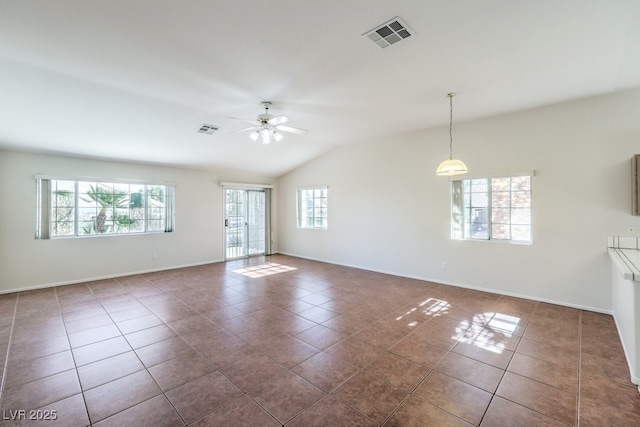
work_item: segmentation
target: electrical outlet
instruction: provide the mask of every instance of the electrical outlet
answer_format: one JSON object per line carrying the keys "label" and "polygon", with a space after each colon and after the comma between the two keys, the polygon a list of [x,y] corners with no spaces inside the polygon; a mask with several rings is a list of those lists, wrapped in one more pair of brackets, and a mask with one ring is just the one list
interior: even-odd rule
{"label": "electrical outlet", "polygon": [[632,225],[628,225],[630,226],[627,226],[627,233],[630,234],[635,235],[637,232],[637,227]]}
{"label": "electrical outlet", "polygon": [[152,255],[152,259],[155,260],[157,260],[158,256],[158,255],[157,253],[153,253]]}
{"label": "electrical outlet", "polygon": [[443,269],[441,270],[447,270],[447,264],[446,262],[442,262],[441,268]]}

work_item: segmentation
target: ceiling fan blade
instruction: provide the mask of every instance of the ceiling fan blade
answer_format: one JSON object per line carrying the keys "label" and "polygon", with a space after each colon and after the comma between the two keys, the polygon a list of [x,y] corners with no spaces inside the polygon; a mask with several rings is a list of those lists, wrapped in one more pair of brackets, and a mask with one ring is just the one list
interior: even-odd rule
{"label": "ceiling fan blade", "polygon": [[247,131],[260,129],[260,128],[256,126],[251,126],[253,127],[249,127],[232,131],[230,132],[231,134],[234,133],[244,132]]}
{"label": "ceiling fan blade", "polygon": [[240,118],[232,117],[227,117],[230,119],[241,121],[246,123],[250,123],[256,125],[256,126],[260,125],[260,123],[254,120],[249,120]]}
{"label": "ceiling fan blade", "polygon": [[273,126],[276,126],[286,122],[289,120],[287,116],[282,115],[280,116],[272,117],[272,118],[268,120],[268,123]]}
{"label": "ceiling fan blade", "polygon": [[293,127],[285,126],[275,126],[275,128],[282,131],[294,133],[299,134],[307,134],[310,132],[307,130]]}

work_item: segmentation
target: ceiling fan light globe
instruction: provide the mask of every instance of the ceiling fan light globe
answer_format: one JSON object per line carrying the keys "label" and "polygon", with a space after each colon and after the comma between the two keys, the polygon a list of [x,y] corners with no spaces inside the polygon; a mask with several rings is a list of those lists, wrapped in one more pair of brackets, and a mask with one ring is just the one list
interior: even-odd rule
{"label": "ceiling fan light globe", "polygon": [[250,138],[254,141],[258,141],[257,140],[259,136],[259,130],[258,132],[257,130],[249,134]]}
{"label": "ceiling fan light globe", "polygon": [[451,176],[464,174],[468,172],[467,166],[460,160],[451,157],[439,164],[435,175],[442,176]]}
{"label": "ceiling fan light globe", "polygon": [[283,138],[282,134],[279,133],[275,131],[273,132],[273,136],[276,142],[278,142]]}
{"label": "ceiling fan light globe", "polygon": [[260,131],[260,136],[261,134],[263,144],[267,144],[270,143],[270,134],[269,130],[265,128]]}

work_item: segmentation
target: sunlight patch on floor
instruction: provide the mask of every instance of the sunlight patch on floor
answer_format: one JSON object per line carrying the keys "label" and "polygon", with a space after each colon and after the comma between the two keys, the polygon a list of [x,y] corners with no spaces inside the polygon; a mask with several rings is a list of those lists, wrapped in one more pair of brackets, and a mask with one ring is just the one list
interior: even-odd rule
{"label": "sunlight patch on floor", "polygon": [[290,271],[297,270],[297,268],[275,263],[267,263],[263,264],[244,267],[237,269],[231,270],[235,273],[241,274],[248,277],[255,278],[263,277],[286,272]]}
{"label": "sunlight patch on floor", "polygon": [[434,298],[430,298],[426,300],[419,304],[419,307],[424,307],[422,313],[426,315],[434,315],[442,310],[449,309],[450,305],[447,301],[441,300]]}
{"label": "sunlight patch on floor", "polygon": [[502,331],[510,337],[514,334],[520,322],[520,318],[500,313],[495,313],[495,314],[488,324],[489,327]]}
{"label": "sunlight patch on floor", "polygon": [[[407,317],[418,313],[420,318],[424,317],[425,318],[433,316],[435,317],[437,312],[450,306],[447,301],[439,300],[434,298],[430,298],[411,308],[404,313],[395,318],[396,321],[401,321]],[[411,328],[419,326],[421,322],[417,320],[413,320],[406,325]]]}
{"label": "sunlight patch on floor", "polygon": [[459,342],[468,344],[499,354],[505,350],[506,339],[511,338],[516,330],[520,321],[517,317],[507,315],[500,313],[487,312],[474,314],[472,322],[465,320],[460,323],[458,330],[466,328],[466,333],[460,338]]}

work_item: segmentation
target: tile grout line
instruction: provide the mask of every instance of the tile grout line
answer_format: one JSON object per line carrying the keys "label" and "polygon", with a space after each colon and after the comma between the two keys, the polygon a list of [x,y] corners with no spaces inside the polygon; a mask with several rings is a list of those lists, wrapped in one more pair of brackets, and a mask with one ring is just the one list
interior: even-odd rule
{"label": "tile grout line", "polygon": [[[453,352],[453,348],[460,343],[460,337],[456,342],[431,368],[422,380],[420,380],[417,384],[401,401],[390,413],[383,421],[380,425],[383,425],[391,419],[397,412],[400,408],[413,394],[422,384],[426,382],[429,377],[434,371],[437,373],[436,368],[449,354]],[[432,404],[432,405],[449,414],[457,418],[466,422],[467,421],[441,407]],[[442,308],[421,325],[419,326],[424,326],[435,319],[439,311],[444,310]],[[417,327],[416,329],[394,344],[395,345],[399,342],[416,333],[418,329]],[[465,330],[463,335],[467,333],[471,326],[470,326]],[[406,360],[412,361],[399,355],[398,356]]]}
{"label": "tile grout line", "polygon": [[[66,333],[67,338],[74,363],[75,370],[78,377],[78,380],[85,405],[85,408],[90,425],[93,425],[94,423],[91,419],[86,401],[85,395],[85,391],[83,387],[79,376],[78,367],[75,360],[75,356],[73,352],[73,348],[70,342],[68,333]],[[125,336],[115,322],[108,311],[107,311],[102,303],[101,298],[94,293],[92,289],[88,286],[89,291],[95,296],[95,300],[101,306],[105,313],[111,320],[116,328],[120,331],[122,338],[126,340]],[[102,419],[95,421],[100,422],[110,417],[148,401],[160,395],[156,395],[149,398],[132,406],[112,414]],[[97,388],[115,381],[122,378],[118,378],[91,388],[90,390]],[[140,361],[142,365],[149,374],[155,383],[155,378],[148,372],[148,368]],[[82,366],[87,366],[105,359],[101,359],[84,365]],[[61,311],[59,300],[57,297],[57,291],[56,293],[56,298],[58,305],[59,310]],[[131,351],[135,354],[139,361],[140,359],[135,351],[131,346]],[[137,300],[144,305],[144,303],[140,302],[138,298],[130,293],[126,292]],[[176,412],[181,419],[182,419],[185,426],[187,425],[180,415],[176,409]],[[158,388],[162,391],[162,394],[166,396],[162,389],[158,384]],[[108,340],[111,338],[106,338],[106,339],[98,341],[96,343]],[[66,332],[66,322],[63,321],[64,326]],[[173,408],[173,404],[169,400],[169,402]],[[86,344],[86,345],[96,344],[95,343]],[[117,281],[115,278],[111,280]],[[127,340],[127,344],[131,345]],[[85,346],[75,347],[80,348]],[[128,376],[133,374],[129,374]],[[61,314],[62,317],[62,311]]]}
{"label": "tile grout line", "polygon": [[[513,349],[513,353],[509,361],[505,367],[502,371],[502,375],[500,376],[500,380],[496,386],[496,388],[492,394],[490,401],[489,399],[489,404],[482,415],[479,425],[481,425],[488,412],[491,405],[496,396],[500,398],[516,404],[522,406],[518,403],[510,400],[504,397],[498,395],[498,390],[504,379],[505,375],[506,375],[512,360],[519,348],[525,333],[531,322],[531,318],[527,321],[527,325],[522,332],[518,341],[518,345]],[[532,316],[536,309],[537,303],[531,311],[530,315]],[[531,410],[531,408],[527,408]]]}
{"label": "tile grout line", "polygon": [[[338,399],[332,396],[330,392],[334,391],[354,377],[363,371],[365,367],[370,365],[374,361],[382,357],[383,353],[389,351],[387,349],[377,357],[370,361],[363,367],[358,367],[358,370],[343,380],[329,392],[326,391],[312,382],[292,371],[293,368],[300,365],[314,356],[312,356],[289,368],[284,367],[287,371],[320,390],[324,394],[319,398],[317,399],[309,405],[299,411],[288,420],[287,420],[285,424],[290,422],[324,398],[329,397],[335,399],[344,405],[350,408],[364,417],[375,423],[372,419],[349,404]],[[252,398],[246,391],[245,394],[248,397],[271,416],[277,420],[274,415]],[[257,348],[248,343],[247,343],[259,352],[275,362],[278,364],[280,363],[273,359],[268,355],[263,353]],[[384,314],[370,323],[373,324],[380,320],[384,316]],[[319,323],[312,320],[310,320],[318,326],[323,324],[324,322]],[[357,331],[350,335],[349,338],[357,339],[352,337],[357,333]],[[323,353],[325,350],[316,348],[320,352],[316,354]],[[389,314],[396,310],[389,310]],[[369,326],[368,325],[360,329],[361,330]],[[257,383],[254,388],[260,386]],[[295,338],[295,335],[289,335],[294,338]],[[315,305],[315,307],[320,307],[319,305]],[[392,412],[393,412],[398,408],[396,407]],[[297,313],[293,313],[294,315],[298,315]]]}
{"label": "tile grout line", "polygon": [[[131,350],[143,367],[146,372],[156,385],[161,392],[161,394],[171,406],[174,410],[185,426],[187,426],[187,422],[177,409],[173,403],[168,397],[165,390],[160,386],[155,378],[151,373],[148,368],[143,362],[135,350],[131,345],[131,343],[127,340],[126,336],[111,315],[111,314],[105,307],[99,297],[98,299],[99,303],[105,311],[107,315],[112,321],[114,325],[120,332],[122,337],[127,343],[131,348]],[[134,405],[123,409],[115,413],[111,414],[102,420],[105,420],[109,418],[150,400],[160,395],[153,396],[141,402],[139,402]],[[149,309],[154,316],[158,317],[153,310],[152,310],[142,301],[138,297],[134,295],[129,292],[124,292],[127,294],[132,296],[139,303],[147,309]],[[196,349],[179,335],[177,333],[176,336],[180,337],[185,344],[195,350]],[[155,287],[150,281],[143,277],[144,281],[145,280],[154,286],[154,289],[158,289],[162,295],[166,293],[166,292]],[[166,323],[161,318],[162,324],[168,327],[172,330],[174,330]],[[115,279],[120,285],[124,287],[117,279]],[[109,382],[117,381],[119,379],[116,379]],[[210,363],[208,359],[206,363]]]}
{"label": "tile grout line", "polygon": [[[517,402],[502,396],[497,396],[503,399],[525,408],[561,423],[564,424],[564,422],[557,419],[536,409],[523,405]],[[513,375],[519,376],[540,384],[559,390],[563,392],[567,392],[567,390],[551,385],[545,383],[536,379],[514,372],[508,371]],[[512,357],[516,354],[517,350],[521,344],[523,339],[525,339],[524,335],[532,319],[530,319],[526,327],[516,348]],[[580,323],[581,318],[582,314],[582,310],[578,310],[579,332],[581,328]],[[530,356],[522,352],[523,355],[539,360],[549,362],[544,359],[540,359],[534,356]],[[507,373],[508,365],[504,372],[503,377]],[[531,313],[532,316],[534,316],[535,308]],[[577,426],[577,422],[573,424]],[[580,357],[580,350],[579,352],[579,359]],[[580,342],[580,336],[579,338],[579,344]],[[548,363],[554,363],[553,361]],[[538,302],[536,308],[539,304]]]}
{"label": "tile grout line", "polygon": [[[186,345],[190,347],[198,354],[206,360],[208,364],[209,364],[218,372],[240,390],[242,394],[228,402],[220,406],[213,411],[208,412],[198,419],[194,420],[192,424],[198,421],[207,417],[213,412],[218,410],[239,399],[244,396],[248,398],[257,405],[270,415],[275,420],[279,422],[271,413],[264,408],[257,402],[245,391],[223,373],[220,368],[215,365],[202,355],[199,350],[194,347],[188,342],[170,326],[164,320],[160,319],[163,323],[166,326],[174,332]],[[162,392],[162,394],[170,404],[186,426],[188,425],[186,421],[171,401],[166,394],[166,391],[162,389],[153,376],[149,371],[149,369],[139,358],[137,354],[133,348],[133,351],[136,355],[146,370],[159,388]],[[176,297],[172,294],[164,291],[165,290],[158,289],[162,294],[166,294],[170,296],[192,310],[199,315],[201,315],[211,323],[220,327],[225,331],[231,335],[236,336],[233,334],[225,328],[217,324],[217,323],[205,316],[197,310],[185,302]],[[149,307],[145,303],[134,296],[139,302],[157,316],[154,310]],[[247,342],[246,344],[257,351],[259,350]],[[191,380],[192,381],[203,377],[209,374],[205,374]],[[180,387],[185,384],[181,384],[171,389],[172,390],[176,388]],[[276,363],[280,364],[268,356],[267,356]],[[145,278],[147,281],[153,285],[153,283]],[[106,313],[111,317],[108,312]],[[262,352],[259,353],[263,354]]]}
{"label": "tile grout line", "polygon": [[14,304],[14,309],[10,331],[8,340],[7,344],[7,348],[5,352],[5,358],[3,366],[3,371],[2,378],[0,378],[0,402],[2,402],[4,391],[7,373],[8,364],[11,347],[16,319],[18,304],[20,293],[17,293]]}
{"label": "tile grout line", "polygon": [[580,420],[581,398],[581,378],[582,374],[581,370],[582,360],[582,322],[583,312],[581,309],[579,312],[578,335],[578,360],[577,379],[576,414],[576,420],[575,425],[578,427],[580,426]]}
{"label": "tile grout line", "polygon": [[[529,321],[523,332],[520,336],[516,345],[502,374],[485,410],[479,422],[480,424],[485,417],[489,408],[495,399],[496,393],[505,376],[508,369],[516,353],[521,346],[525,334],[532,325],[531,321],[539,318],[542,319],[542,316],[548,315],[554,318],[553,313],[548,313],[544,306],[540,304],[529,313],[530,316]],[[9,354],[11,348],[14,352],[17,347],[11,345],[13,339],[20,335],[19,332],[20,322],[17,318],[17,313],[20,312],[20,301],[27,301],[29,296],[28,295],[21,299],[19,299],[20,294],[19,292],[14,301],[14,307],[9,339],[5,356],[4,364],[5,366],[1,380],[0,387],[0,399],[6,385],[6,381],[12,377],[7,375],[7,368],[9,360]],[[580,386],[580,382],[582,374],[582,367],[583,357],[582,349],[586,341],[582,339],[582,332],[586,330],[582,323],[588,317],[584,315],[586,312],[582,310],[578,310],[578,355],[577,366],[578,364],[577,376],[578,386],[576,396],[576,403],[577,407],[576,416],[576,421],[575,425],[580,425],[580,407],[581,403]],[[455,345],[449,349],[433,366],[411,391],[411,392],[406,395],[386,417],[383,422],[388,422],[400,409],[420,385],[424,383],[431,374],[435,371],[437,366],[449,355],[456,352],[452,349],[461,342],[459,338]],[[349,377],[344,380],[331,390],[334,390],[340,387],[377,360],[385,353],[390,353],[390,349],[398,343],[396,342],[373,359],[369,361],[361,367],[359,367],[357,371]],[[206,417],[212,413],[245,396],[273,418],[273,415],[259,404],[246,392],[242,391],[242,394],[202,416],[201,419]],[[288,422],[290,422],[310,408],[318,404],[319,401],[328,395],[331,396],[330,393],[323,390],[323,395],[312,403],[294,415]],[[134,287],[130,288],[121,284],[125,288],[125,292],[130,294],[135,300],[141,302],[146,308],[146,304],[139,299],[144,296],[140,292],[144,291],[141,288],[139,293],[140,297],[132,294],[137,290]],[[515,375],[522,376],[531,380],[537,383],[543,384],[559,390],[564,390],[564,388],[547,384],[542,380],[538,380],[531,378],[525,374],[520,374],[509,371]],[[61,301],[62,303],[64,296],[61,291],[59,295],[56,287],[55,294],[56,300],[58,307],[58,311],[61,312],[62,308]],[[156,288],[154,283],[151,284],[159,293],[169,295],[177,299],[177,298],[170,293],[161,289],[162,284],[159,284],[160,287]],[[250,344],[245,342],[250,348],[256,348],[256,350],[267,357],[275,363],[279,364],[279,363]],[[366,326],[360,329],[364,329],[382,320],[383,316],[382,316],[372,321]],[[116,322],[115,322],[108,311],[107,315],[118,329],[122,335],[128,341],[118,326]],[[545,416],[549,418],[549,415],[532,409],[527,406],[521,405],[525,408]],[[117,412],[118,414],[126,410],[148,401],[154,397],[152,397],[131,407],[122,410]],[[72,350],[71,352],[79,381],[79,375],[78,368],[75,364],[75,357]],[[495,366],[480,360],[478,360],[472,357],[461,355],[463,357],[468,357],[481,363],[490,365],[491,366]],[[339,400],[343,404],[364,416],[365,415],[351,406]],[[70,345],[70,340],[65,321],[64,323],[66,334],[66,338]],[[226,331],[224,327],[220,326],[214,321],[203,315],[208,321],[219,326]],[[217,369],[220,373],[232,383],[235,384],[232,380],[225,375],[220,369]],[[296,366],[289,368],[284,367],[294,375],[301,376],[291,370]],[[195,348],[180,335],[176,335],[181,337],[184,342],[190,347]],[[179,415],[183,423],[187,424],[182,417],[173,406],[173,404],[171,404],[176,413]],[[400,339],[399,341],[405,339],[416,331],[415,330]],[[103,298],[96,298],[96,300],[104,309],[104,307],[101,303]],[[297,339],[296,336],[289,333],[284,332],[282,333]],[[87,402],[84,399],[85,410],[88,414]],[[298,315],[285,308],[280,307],[280,308],[295,315]],[[252,298],[259,298],[260,295],[247,295]],[[547,359],[542,359],[537,356],[528,356],[540,360],[545,360]],[[193,289],[199,290],[203,290],[203,288],[194,286]],[[312,382],[302,377],[303,380],[311,384],[314,384]],[[149,369],[143,364],[144,369],[150,374]],[[158,386],[166,399],[166,393]],[[516,405],[520,405],[516,402],[511,401],[509,398],[505,400],[515,403]],[[297,366],[309,359],[305,359],[297,364]],[[357,331],[349,335],[350,338],[357,333]],[[230,335],[237,336],[230,331],[227,331]],[[192,308],[189,304],[182,302],[186,306]],[[318,352],[323,352],[324,350],[317,348]],[[318,325],[322,325],[323,323],[312,322]],[[397,356],[407,360],[404,356],[397,355]],[[243,313],[244,316],[254,312]],[[165,322],[160,323],[166,326],[169,325]],[[450,414],[450,412],[438,407],[440,409]],[[114,413],[105,418],[106,419],[116,414]],[[81,387],[81,392],[84,398],[84,392]],[[217,365],[210,363],[215,369]],[[199,311],[194,309],[197,314],[201,314]],[[457,418],[462,419],[454,414],[453,414],[451,414]],[[145,277],[144,279],[148,282],[152,283]],[[394,312],[395,308],[390,310],[390,312]],[[449,376],[451,375],[443,373],[443,375]],[[381,378],[379,378],[388,383],[392,384]],[[93,289],[89,291],[93,294]],[[334,345],[338,345],[338,342],[333,344]],[[539,307],[541,311],[537,311]],[[114,316],[117,312],[113,312]],[[148,329],[146,327],[141,330]],[[530,341],[538,341],[537,339]],[[428,320],[433,321],[433,318]],[[428,323],[428,321],[423,324],[423,325]],[[467,327],[467,332],[470,330]],[[462,380],[461,381],[466,383],[466,381]],[[370,418],[365,416],[365,418],[370,419]],[[150,311],[155,314],[153,310]],[[106,299],[109,296],[105,296]],[[368,342],[364,341],[362,342],[366,343]],[[452,377],[450,377],[456,379],[458,378]]]}
{"label": "tile grout line", "polygon": [[[496,395],[500,385],[502,382],[509,366],[513,358],[516,353],[517,348],[520,344],[525,332],[529,325],[530,319],[528,323],[527,321],[527,326],[520,337],[518,341],[518,345],[514,348],[513,353],[509,359],[504,369],[501,374],[500,379],[497,383],[495,389],[491,394],[491,397],[478,423],[478,426],[480,426],[486,415]],[[494,311],[494,313],[489,323],[496,315],[497,311]],[[494,307],[491,307],[495,310],[495,304],[502,298],[497,298],[499,299],[494,303]],[[532,311],[532,314],[535,310],[535,305]],[[483,364],[485,362],[479,361]],[[489,364],[490,367],[494,365]]]}
{"label": "tile grout line", "polygon": [[[502,382],[513,357],[515,354],[518,346],[519,346],[525,331],[526,331],[526,327],[525,330],[518,341],[518,345],[514,348],[513,353],[501,375],[499,380],[496,385],[495,390],[491,393],[491,397],[487,406],[479,421],[478,426],[480,426],[486,415],[490,407],[496,396],[499,387]],[[495,317],[496,311],[494,311],[494,316],[491,318]],[[530,325],[527,322],[527,327]],[[499,297],[498,301],[501,299]]]}
{"label": "tile grout line", "polygon": [[[194,421],[194,423],[201,419],[205,418],[212,413],[244,396],[248,398],[267,413],[275,420],[279,422],[279,420],[265,408],[261,405],[250,395],[236,384],[221,371],[219,367],[217,367],[206,358],[204,359],[217,371],[224,377],[237,387],[242,393],[242,394],[228,402],[227,402],[214,410],[207,413],[197,420]],[[162,393],[169,402],[176,412],[180,417],[185,425],[187,425],[186,420],[182,416],[177,410],[171,401],[166,395],[166,393],[159,385],[153,376],[149,371],[149,368],[141,361],[142,364],[151,377],[158,386]],[[278,362],[274,359],[264,353],[254,346],[248,343],[245,343],[260,353],[264,355],[274,362],[281,366],[288,371],[295,375],[299,377],[299,376],[293,372],[292,373],[291,369],[283,366]],[[217,323],[209,319],[197,310],[185,302],[174,296],[169,294],[174,298],[193,310],[199,315],[201,315],[213,324],[217,325]],[[193,350],[201,356],[204,357],[199,351],[188,342],[179,334],[175,330],[176,336],[181,338],[187,346],[191,347]],[[312,406],[325,396],[322,396],[310,405],[294,415],[288,422],[297,416],[309,407]],[[132,295],[136,299],[153,313],[156,313],[151,309],[143,302],[139,300],[136,296]],[[223,330],[235,336],[232,332],[223,327],[219,325]],[[205,374],[198,377],[193,379],[193,380],[204,377],[209,374]],[[167,323],[163,321],[163,324],[173,330]],[[312,383],[301,377],[299,378],[313,385]],[[329,395],[324,390],[320,389],[325,395]],[[181,384],[170,390],[172,390],[181,386],[185,384]],[[119,413],[131,408],[131,407],[118,412]],[[111,317],[109,313],[107,311],[107,316]],[[137,404],[143,403],[151,399],[148,399],[143,402]],[[115,321],[114,320],[114,324],[118,327]],[[167,292],[161,291],[162,294]],[[113,414],[109,416],[117,415]],[[257,383],[256,387],[259,385]]]}
{"label": "tile grout line", "polygon": [[[80,378],[76,362],[75,357],[68,332],[66,323],[64,319],[60,302],[58,295],[57,287],[54,287],[54,295],[56,300],[56,304],[62,320],[63,326],[65,330],[65,334],[69,347],[69,351],[73,360],[74,368],[78,382],[84,405],[85,412],[90,426],[92,423],[88,409],[88,406],[86,400],[85,395]],[[93,293],[91,289],[87,286],[88,289]]]}

